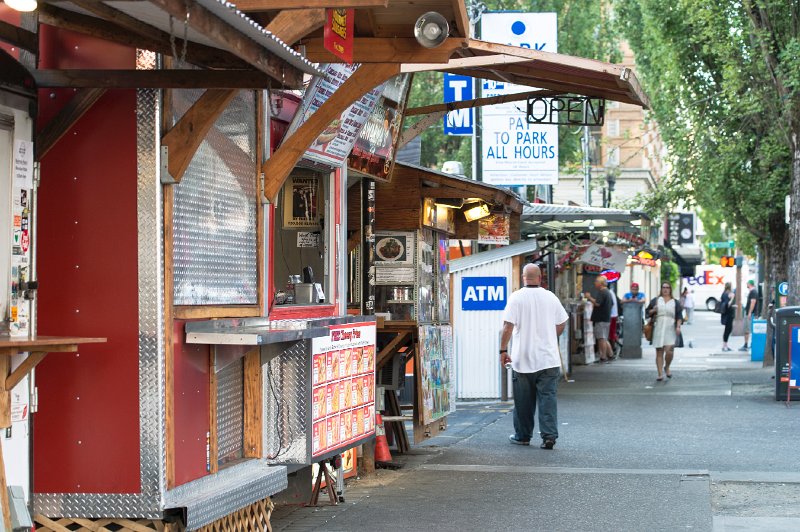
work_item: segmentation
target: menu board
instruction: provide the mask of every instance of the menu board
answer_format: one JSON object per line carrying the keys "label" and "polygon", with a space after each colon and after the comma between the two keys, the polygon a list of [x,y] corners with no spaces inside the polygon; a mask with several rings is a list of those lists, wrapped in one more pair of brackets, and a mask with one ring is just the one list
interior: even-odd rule
{"label": "menu board", "polygon": [[422,409],[422,424],[428,424],[451,413],[455,408],[453,369],[453,353],[452,330],[450,326],[440,326],[428,325],[419,327],[419,343],[420,389]]}
{"label": "menu board", "polygon": [[510,216],[503,214],[493,214],[478,221],[478,244],[484,244],[507,245],[510,243]]}
{"label": "menu board", "polygon": [[330,326],[330,336],[312,339],[312,458],[334,451],[346,448],[374,434],[375,426],[375,358],[376,322]]}
{"label": "menu board", "polygon": [[[366,93],[329,124],[306,151],[302,158],[334,168],[341,167],[351,151],[362,128],[370,116],[383,89],[382,85]],[[349,64],[325,64],[321,68],[325,76],[316,76],[306,90],[301,104],[284,138],[291,138],[292,133],[296,130],[318,110],[355,71],[359,64]]]}
{"label": "menu board", "polygon": [[389,180],[391,176],[403,121],[404,109],[410,84],[410,74],[398,75],[384,84],[383,91],[366,123],[362,129],[348,158],[348,166],[358,171],[372,176],[378,179]]}

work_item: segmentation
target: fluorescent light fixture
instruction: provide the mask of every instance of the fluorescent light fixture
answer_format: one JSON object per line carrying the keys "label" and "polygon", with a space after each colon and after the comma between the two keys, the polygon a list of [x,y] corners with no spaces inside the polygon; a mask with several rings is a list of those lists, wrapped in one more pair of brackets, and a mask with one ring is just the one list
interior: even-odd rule
{"label": "fluorescent light fixture", "polygon": [[4,2],[8,7],[17,11],[24,12],[30,12],[35,10],[38,5],[37,0],[4,0]]}
{"label": "fluorescent light fixture", "polygon": [[490,211],[488,205],[484,203],[481,203],[464,211],[464,215],[467,222],[471,222],[486,217],[490,215]]}

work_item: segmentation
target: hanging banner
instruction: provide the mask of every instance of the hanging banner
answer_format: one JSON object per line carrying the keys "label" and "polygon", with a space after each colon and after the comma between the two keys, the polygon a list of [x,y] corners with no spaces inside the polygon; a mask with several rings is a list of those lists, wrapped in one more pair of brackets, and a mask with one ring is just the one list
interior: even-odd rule
{"label": "hanging banner", "polygon": [[[333,120],[304,153],[303,159],[316,163],[320,163],[332,169],[341,167],[349,155],[360,132],[370,115],[383,89],[383,84],[370,91],[349,107],[337,118]],[[315,77],[305,92],[302,102],[284,138],[289,140],[292,134],[322,106],[327,100],[358,68],[358,64],[329,64],[321,66],[324,76]]]}
{"label": "hanging banner", "polygon": [[366,123],[360,132],[348,160],[348,166],[352,169],[371,176],[377,179],[386,180],[390,179],[395,160],[395,156],[402,126],[405,106],[410,85],[410,75],[400,75],[390,80],[385,84],[381,95]]}
{"label": "hanging banner", "polygon": [[326,22],[324,28],[323,44],[325,49],[350,64],[353,62],[354,23],[355,13],[355,9],[350,8],[348,9],[326,9]]}
{"label": "hanging banner", "polygon": [[593,265],[598,267],[602,270],[608,269],[613,270],[620,271],[624,270],[627,264],[627,254],[621,251],[611,248],[595,244],[592,244],[581,256],[577,262]]}
{"label": "hanging banner", "polygon": [[493,214],[478,221],[478,244],[508,245],[510,242],[510,216],[503,214]]}
{"label": "hanging banner", "polygon": [[[521,101],[483,107],[481,113],[482,176],[485,183],[508,186],[545,184],[550,185],[558,183],[558,130],[556,125],[529,123],[526,116],[526,102]],[[481,24],[481,40],[553,53],[557,52],[557,13],[522,13],[483,13]],[[482,98],[531,91],[531,87],[493,80],[482,80]]]}

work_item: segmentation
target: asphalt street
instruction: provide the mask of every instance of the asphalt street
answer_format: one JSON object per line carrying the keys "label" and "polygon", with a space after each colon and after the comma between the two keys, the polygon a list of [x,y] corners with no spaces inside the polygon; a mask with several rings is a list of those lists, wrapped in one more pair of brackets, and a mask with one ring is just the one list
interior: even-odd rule
{"label": "asphalt street", "polygon": [[[751,361],[749,352],[721,352],[722,327],[715,313],[697,312],[694,324],[684,326],[685,348],[677,350],[671,381],[656,383],[655,350],[645,347],[643,358],[573,368],[570,382],[562,381],[559,391],[559,440],[553,451],[510,445],[506,439],[512,431],[511,402],[459,403],[457,413],[450,415],[447,432],[395,458],[404,468],[349,481],[344,502],[336,507],[305,508],[291,505],[275,509],[273,530],[386,530],[435,528],[439,530],[657,531],[662,530],[738,531],[800,531],[800,471],[797,464],[800,402],[789,408],[774,399],[773,369]],[[730,341],[735,350],[743,343],[740,336]]]}

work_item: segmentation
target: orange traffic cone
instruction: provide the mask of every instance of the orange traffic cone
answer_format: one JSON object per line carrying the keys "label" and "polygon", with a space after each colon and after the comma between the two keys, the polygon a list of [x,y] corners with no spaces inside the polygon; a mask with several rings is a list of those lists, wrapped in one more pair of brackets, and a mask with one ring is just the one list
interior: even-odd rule
{"label": "orange traffic cone", "polygon": [[376,464],[379,463],[391,463],[392,459],[388,445],[386,434],[381,414],[376,412],[375,430],[376,438],[375,450],[374,455]]}

